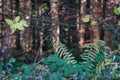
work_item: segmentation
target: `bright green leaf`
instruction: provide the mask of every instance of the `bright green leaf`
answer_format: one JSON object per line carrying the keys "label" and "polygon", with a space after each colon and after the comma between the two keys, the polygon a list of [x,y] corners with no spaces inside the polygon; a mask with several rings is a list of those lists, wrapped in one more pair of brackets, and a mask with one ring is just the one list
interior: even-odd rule
{"label": "bright green leaf", "polygon": [[92,20],[91,25],[96,25],[97,23],[97,21],[93,21]]}
{"label": "bright green leaf", "polygon": [[27,22],[24,20],[22,20],[18,23],[22,24],[23,27],[26,27],[27,26]]}
{"label": "bright green leaf", "polygon": [[22,24],[18,23],[16,25],[16,29],[21,30],[21,31],[25,29],[24,28]]}
{"label": "bright green leaf", "polygon": [[19,29],[17,30],[23,31],[24,29],[25,28],[20,26],[16,28]]}
{"label": "bright green leaf", "polygon": [[90,20],[90,18],[87,14],[83,19],[82,17],[83,22],[89,22]]}
{"label": "bright green leaf", "polygon": [[114,7],[114,14],[119,15],[120,15],[120,7],[116,7],[115,9]]}
{"label": "bright green leaf", "polygon": [[11,26],[13,23],[14,22],[10,19],[6,19],[4,20],[8,23],[7,24]]}
{"label": "bright green leaf", "polygon": [[15,18],[15,22],[19,22],[20,18],[20,16],[18,16]]}

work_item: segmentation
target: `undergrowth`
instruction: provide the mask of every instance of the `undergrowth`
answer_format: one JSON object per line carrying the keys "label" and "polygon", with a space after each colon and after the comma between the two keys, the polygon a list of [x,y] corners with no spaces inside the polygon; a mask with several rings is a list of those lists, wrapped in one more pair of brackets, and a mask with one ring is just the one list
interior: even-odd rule
{"label": "undergrowth", "polygon": [[71,52],[67,49],[65,45],[60,42],[56,42],[60,44],[56,47],[56,54],[50,56],[41,60],[36,63],[30,64],[25,64],[24,62],[18,63],[18,61],[14,58],[10,58],[6,65],[5,63],[1,61],[0,64],[0,80],[10,79],[11,80],[119,80],[120,78],[120,56],[118,55],[119,51],[119,49],[115,51],[111,51],[107,48],[105,46],[105,42],[100,40],[95,41],[90,45],[88,46],[84,46],[84,49],[83,54],[80,55],[80,59],[81,57],[82,61],[77,61]]}

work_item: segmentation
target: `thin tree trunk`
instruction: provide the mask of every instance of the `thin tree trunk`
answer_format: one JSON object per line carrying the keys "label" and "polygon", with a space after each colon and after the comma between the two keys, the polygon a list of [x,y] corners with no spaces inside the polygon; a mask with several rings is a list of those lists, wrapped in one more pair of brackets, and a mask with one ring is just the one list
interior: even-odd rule
{"label": "thin tree trunk", "polygon": [[[16,49],[21,49],[20,40],[20,32],[18,32],[20,31],[16,32]],[[15,5],[16,15],[17,17],[19,12],[20,6],[20,2],[21,1],[17,0],[15,1]]]}
{"label": "thin tree trunk", "polygon": [[80,0],[80,25],[81,25],[78,32],[79,34],[79,47],[83,46],[85,41],[84,40],[85,28],[84,30],[85,25],[82,21],[82,17],[83,17],[85,13],[84,9],[85,11],[85,5],[86,1]]}
{"label": "thin tree trunk", "polygon": [[[92,14],[91,12],[92,17],[91,18],[91,22],[97,20],[95,19],[99,19],[100,18],[102,13],[102,9],[103,5],[102,6],[103,1],[101,0],[97,1],[91,1],[91,6]],[[100,38],[100,32],[102,29],[101,30],[101,25],[97,23],[93,25],[90,26],[92,26],[93,36],[93,40],[99,40]]]}
{"label": "thin tree trunk", "polygon": [[[58,11],[58,7],[59,1],[57,0],[50,0],[51,8],[51,12],[50,10],[51,14],[51,23],[52,35],[52,39],[54,43],[54,39],[55,40],[59,41],[59,24]],[[55,51],[56,53],[55,47],[54,45],[53,48]],[[55,45],[58,46],[58,44]]]}
{"label": "thin tree trunk", "polygon": [[0,0],[0,5],[1,3],[0,8],[1,6],[0,11],[0,23],[1,21],[0,26],[1,26],[0,29],[0,49],[3,45],[2,40],[3,42],[3,37],[4,31],[3,30],[3,26],[4,14],[3,16],[4,10],[3,11],[4,4],[4,0]]}

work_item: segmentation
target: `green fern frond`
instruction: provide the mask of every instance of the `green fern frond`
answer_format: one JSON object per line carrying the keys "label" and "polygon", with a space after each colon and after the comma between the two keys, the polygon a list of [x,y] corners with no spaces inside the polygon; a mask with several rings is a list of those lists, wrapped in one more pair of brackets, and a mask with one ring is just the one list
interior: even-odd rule
{"label": "green fern frond", "polygon": [[[74,64],[78,62],[75,60],[75,57],[73,57],[72,53],[68,50],[66,46],[59,41],[55,40],[54,39],[53,44],[54,48],[55,46],[56,52],[59,56],[61,58],[65,59],[68,64],[70,63]],[[56,46],[56,44],[57,44],[57,45]]]}
{"label": "green fern frond", "polygon": [[[90,69],[95,70],[97,71],[95,72],[100,72],[102,68],[104,66],[102,65],[104,60],[103,58],[105,58],[103,56],[105,55],[103,53],[104,49],[105,42],[100,40],[97,40],[93,42],[94,43],[88,46],[85,46],[84,49],[84,51],[82,55],[81,56],[82,60],[86,63],[91,62],[91,64],[88,68],[87,66],[88,69],[86,70],[92,70]],[[98,67],[98,65],[101,65],[102,67]],[[103,54],[104,55],[101,55],[99,54]],[[101,56],[102,56],[102,57],[101,58]],[[96,60],[97,60],[97,61],[96,62]]]}

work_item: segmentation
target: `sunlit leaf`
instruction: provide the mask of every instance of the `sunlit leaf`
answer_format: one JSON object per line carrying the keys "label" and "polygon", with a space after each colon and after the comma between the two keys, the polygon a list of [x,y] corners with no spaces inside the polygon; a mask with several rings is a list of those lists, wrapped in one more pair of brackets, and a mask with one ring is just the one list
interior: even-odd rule
{"label": "sunlit leaf", "polygon": [[65,28],[65,31],[68,32],[70,30],[67,28]]}
{"label": "sunlit leaf", "polygon": [[116,7],[115,9],[114,7],[114,14],[119,15],[120,15],[120,7]]}
{"label": "sunlit leaf", "polygon": [[93,21],[92,20],[91,25],[96,25],[97,23],[97,21]]}
{"label": "sunlit leaf", "polygon": [[20,26],[18,26],[17,29],[23,31],[24,29],[24,27]]}
{"label": "sunlit leaf", "polygon": [[15,18],[15,22],[19,22],[20,18],[20,16],[18,16]]}
{"label": "sunlit leaf", "polygon": [[87,15],[83,18],[82,17],[83,22],[89,22],[90,21],[90,17],[91,16]]}
{"label": "sunlit leaf", "polygon": [[13,23],[14,22],[10,19],[5,19],[5,21],[6,21],[8,25],[12,25]]}
{"label": "sunlit leaf", "polygon": [[19,23],[23,25],[25,27],[27,27],[27,22],[25,20],[21,20]]}
{"label": "sunlit leaf", "polygon": [[20,16],[18,16],[13,20],[15,21],[13,21],[9,19],[5,19],[8,24],[9,26],[10,24],[11,34],[15,33],[16,29],[17,30],[23,31],[25,26],[26,28],[27,26],[27,22],[24,20],[20,20]]}
{"label": "sunlit leaf", "polygon": [[18,23],[15,25],[17,26],[16,29],[21,30],[21,31],[25,29],[24,28],[22,24]]}

